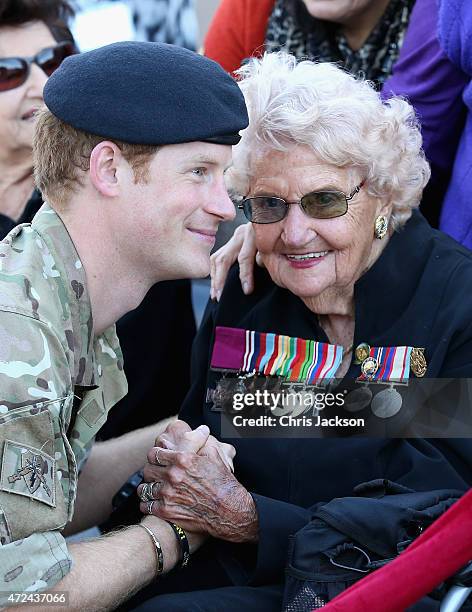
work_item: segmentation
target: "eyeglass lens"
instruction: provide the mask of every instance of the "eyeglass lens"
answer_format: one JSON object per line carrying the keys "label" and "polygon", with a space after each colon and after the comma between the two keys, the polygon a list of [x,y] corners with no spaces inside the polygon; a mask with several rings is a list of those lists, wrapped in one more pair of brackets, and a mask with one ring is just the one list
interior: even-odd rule
{"label": "eyeglass lens", "polygon": [[7,58],[5,59],[0,59],[0,91],[4,91],[18,87],[25,81],[25,76],[27,72],[28,68],[27,62],[18,58]]}
{"label": "eyeglass lens", "polygon": [[323,192],[312,192],[302,197],[301,202],[301,206],[307,215],[314,218],[333,218],[344,215],[347,211],[348,207],[346,197],[343,192],[329,191]]}
{"label": "eyeglass lens", "polygon": [[[348,207],[346,196],[341,192],[320,191],[307,194],[301,198],[300,204],[304,212],[310,217],[320,219],[329,218],[333,218],[344,215],[347,211]],[[271,223],[281,221],[286,215],[288,210],[289,204],[280,198],[265,196],[258,196],[245,199],[242,203],[243,210],[245,215],[248,220],[254,223]]]}
{"label": "eyeglass lens", "polygon": [[36,57],[36,62],[41,69],[49,76],[58,68],[64,59],[73,53],[72,45],[62,45],[42,50]]}
{"label": "eyeglass lens", "polygon": [[74,46],[70,43],[63,43],[53,47],[47,48],[42,50],[33,58],[0,58],[0,92],[9,90],[20,86],[25,82],[28,77],[31,62],[35,62],[49,77],[58,68],[64,59],[75,52]]}

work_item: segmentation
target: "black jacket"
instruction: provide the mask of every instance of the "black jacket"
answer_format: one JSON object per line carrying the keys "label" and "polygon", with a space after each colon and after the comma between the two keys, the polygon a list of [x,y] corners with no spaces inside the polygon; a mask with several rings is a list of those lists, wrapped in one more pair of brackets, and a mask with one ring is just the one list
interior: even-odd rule
{"label": "black jacket", "polygon": [[[247,581],[253,584],[269,584],[280,580],[286,559],[288,538],[311,520],[311,505],[350,495],[357,484],[375,479],[389,479],[415,490],[452,489],[466,490],[472,483],[472,441],[461,439],[426,440],[420,439],[333,438],[329,439],[227,439],[236,447],[235,472],[238,479],[253,495],[259,516],[259,541],[257,547],[218,543],[220,558],[236,583]],[[419,212],[415,212],[404,228],[394,235],[376,263],[355,285],[356,321],[354,347],[363,341],[372,346],[408,346],[425,347],[428,377],[472,377],[472,253],[442,233],[431,229]],[[179,416],[193,427],[205,422],[215,436],[220,436],[220,414],[210,410],[211,403],[205,402],[207,388],[214,389],[220,374],[208,370],[216,325],[234,327],[328,341],[316,318],[295,295],[276,286],[264,270],[257,270],[254,295],[246,296],[241,291],[237,268],[232,269],[219,304],[209,303],[194,345],[192,361],[192,386]],[[352,364],[347,376],[359,377],[359,367]]]}
{"label": "black jacket", "polygon": [[5,215],[0,212],[0,241],[17,225],[24,223],[30,223],[32,219],[43,203],[43,200],[41,194],[38,190],[34,190],[23,211],[20,218],[16,221]]}

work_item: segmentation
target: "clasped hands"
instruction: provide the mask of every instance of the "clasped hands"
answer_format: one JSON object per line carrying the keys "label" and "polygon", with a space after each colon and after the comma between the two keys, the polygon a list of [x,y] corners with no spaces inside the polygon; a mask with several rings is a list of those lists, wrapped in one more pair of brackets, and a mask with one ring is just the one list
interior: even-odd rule
{"label": "clasped hands", "polygon": [[140,506],[141,511],[178,524],[185,530],[208,535],[233,542],[245,542],[256,541],[258,525],[257,513],[253,498],[235,477],[233,473],[233,459],[236,451],[233,446],[218,441],[211,435],[208,427],[204,424],[193,430],[183,421],[178,420],[171,423],[163,433],[156,438],[155,445],[147,454],[147,463],[144,468],[144,484],[138,486],[138,495],[142,495],[144,486],[147,495],[154,503],[142,502]]}

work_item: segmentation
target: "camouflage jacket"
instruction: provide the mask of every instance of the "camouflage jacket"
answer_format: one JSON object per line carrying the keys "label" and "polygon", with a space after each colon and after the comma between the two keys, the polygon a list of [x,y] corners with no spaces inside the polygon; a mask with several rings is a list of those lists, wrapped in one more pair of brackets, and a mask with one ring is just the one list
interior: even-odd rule
{"label": "camouflage jacket", "polygon": [[61,531],[73,515],[78,473],[97,432],[105,421],[109,409],[126,394],[127,388],[120,349],[114,325],[99,336],[93,336],[93,322],[84,269],[68,233],[59,216],[45,203],[30,224],[23,224],[12,230],[0,244],[0,598],[0,606],[7,604],[5,592],[43,590],[52,586],[68,573],[72,563]]}

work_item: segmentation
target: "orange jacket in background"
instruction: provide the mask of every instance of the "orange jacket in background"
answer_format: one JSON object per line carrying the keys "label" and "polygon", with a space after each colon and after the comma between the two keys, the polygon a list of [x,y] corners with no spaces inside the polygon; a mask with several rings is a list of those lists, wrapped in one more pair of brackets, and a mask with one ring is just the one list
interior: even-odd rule
{"label": "orange jacket in background", "polygon": [[204,42],[204,55],[220,63],[226,71],[233,72],[239,67],[244,59],[254,55],[261,55],[264,50],[264,43],[269,17],[273,9],[275,0],[222,0],[213,18]]}

